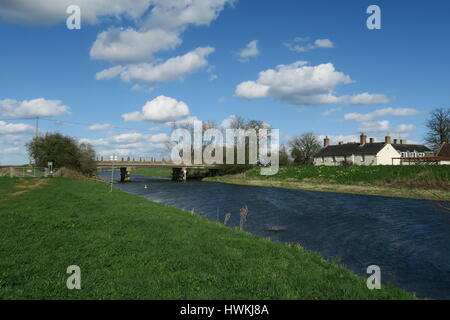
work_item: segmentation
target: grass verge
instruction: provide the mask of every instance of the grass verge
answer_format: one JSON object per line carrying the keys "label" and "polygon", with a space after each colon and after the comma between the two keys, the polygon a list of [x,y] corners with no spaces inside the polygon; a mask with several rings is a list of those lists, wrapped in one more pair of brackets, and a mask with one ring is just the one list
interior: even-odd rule
{"label": "grass verge", "polygon": [[350,166],[328,167],[303,166],[301,167],[281,167],[277,175],[271,176],[261,176],[259,167],[252,169],[243,174],[231,175],[219,177],[206,178],[204,181],[260,186],[264,186],[317,191],[372,195],[445,201],[450,201],[450,166],[384,166],[364,167]]}
{"label": "grass verge", "polygon": [[[0,201],[0,299],[363,299],[413,299],[413,296],[400,289],[384,286],[382,290],[367,290],[366,280],[343,268],[326,261],[318,254],[306,251],[299,246],[273,242],[205,219],[183,211],[116,190],[109,194],[107,186],[100,183],[54,178],[47,183],[15,197],[8,196],[20,182],[16,179],[0,178],[0,188],[4,201]],[[67,276],[66,270],[69,265],[78,265],[81,269],[81,290],[67,290],[66,285]]]}

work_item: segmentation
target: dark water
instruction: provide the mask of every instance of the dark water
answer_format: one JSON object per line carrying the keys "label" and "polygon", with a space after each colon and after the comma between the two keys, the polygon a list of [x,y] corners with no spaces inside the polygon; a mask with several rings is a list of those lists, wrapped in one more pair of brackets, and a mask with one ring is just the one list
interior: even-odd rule
{"label": "dark water", "polygon": [[[297,242],[307,249],[318,252],[328,258],[337,260],[346,267],[365,277],[368,265],[378,265],[381,269],[381,283],[394,285],[415,293],[418,297],[436,299],[450,299],[450,213],[433,201],[392,198],[258,187],[232,185],[194,181],[180,183],[140,176],[132,176],[133,183],[116,185],[122,190],[182,209],[191,210],[212,220],[223,221],[226,213],[233,213],[228,225],[239,226],[239,208],[248,205],[249,213],[245,229],[250,232],[276,241]],[[266,229],[271,226],[285,227],[286,231],[274,234]]]}

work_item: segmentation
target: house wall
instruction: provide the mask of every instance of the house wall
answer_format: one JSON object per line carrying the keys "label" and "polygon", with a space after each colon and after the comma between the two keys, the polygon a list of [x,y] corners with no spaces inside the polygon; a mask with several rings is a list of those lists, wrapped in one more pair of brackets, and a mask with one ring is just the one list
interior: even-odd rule
{"label": "house wall", "polygon": [[[401,160],[396,160],[392,161],[393,158],[400,158],[400,154],[391,144],[387,144],[377,155],[365,155],[363,162],[360,155],[351,155],[347,156],[347,161],[359,166],[384,165],[399,165]],[[314,158],[314,165],[318,166],[322,165],[329,166],[336,166],[340,165],[343,160],[344,162],[345,157],[335,157],[336,161],[333,161],[333,157],[325,157],[323,162],[321,157],[316,157],[318,158]]]}
{"label": "house wall", "polygon": [[[364,159],[364,162],[361,161],[361,157],[356,155],[349,155],[346,159],[347,161],[356,165],[367,166],[372,165],[376,165],[377,157],[374,155],[366,155]],[[324,161],[323,162],[321,157],[314,158],[314,165],[319,166],[323,165],[326,166],[337,166],[341,165],[342,162],[345,161],[345,157],[341,156],[337,156],[335,157],[336,161],[333,161],[333,157],[324,157]]]}
{"label": "house wall", "polygon": [[392,161],[393,158],[400,158],[401,154],[390,144],[387,144],[377,155],[377,159],[376,164],[379,165],[398,165],[400,164],[400,160],[396,160]]}

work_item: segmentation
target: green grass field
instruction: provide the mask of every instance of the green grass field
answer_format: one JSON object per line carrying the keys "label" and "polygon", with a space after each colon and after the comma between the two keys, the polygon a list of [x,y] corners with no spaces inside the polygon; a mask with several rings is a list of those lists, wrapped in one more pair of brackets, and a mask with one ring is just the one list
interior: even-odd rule
{"label": "green grass field", "polygon": [[410,166],[338,166],[334,167],[320,166],[299,166],[281,167],[277,175],[271,176],[261,176],[258,168],[254,168],[246,173],[246,178],[271,179],[293,179],[301,181],[307,179],[315,179],[319,181],[325,181],[342,184],[367,183],[379,183],[384,184],[415,182],[417,186],[438,186],[450,184],[450,166],[425,166],[414,165]]}
{"label": "green grass field", "polygon": [[140,168],[132,170],[132,174],[148,176],[154,177],[171,178],[172,176],[172,169],[160,168]]}
{"label": "green grass field", "polygon": [[391,197],[411,198],[444,201],[450,201],[450,166],[425,166],[414,165],[410,166],[338,166],[334,167],[316,166],[298,166],[280,167],[278,174],[271,176],[262,176],[259,168],[254,168],[242,174],[229,175],[218,177],[207,178],[206,181],[247,185],[264,186],[317,191],[372,195]]}
{"label": "green grass field", "polygon": [[[399,289],[383,286],[382,290],[368,291],[365,279],[356,275],[348,270],[326,261],[318,254],[306,251],[299,246],[272,242],[168,206],[151,202],[145,199],[118,191],[108,193],[108,186],[101,183],[54,178],[39,182],[40,179],[18,179],[0,178],[0,299],[414,299],[411,295]],[[66,270],[69,265],[78,265],[81,269],[81,290],[67,290],[66,285],[67,277]]]}

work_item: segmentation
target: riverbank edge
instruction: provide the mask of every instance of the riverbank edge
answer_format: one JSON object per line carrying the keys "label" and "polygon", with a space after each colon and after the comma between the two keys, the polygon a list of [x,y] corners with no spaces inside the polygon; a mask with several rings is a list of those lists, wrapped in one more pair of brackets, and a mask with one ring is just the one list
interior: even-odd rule
{"label": "riverbank edge", "polygon": [[[292,255],[298,250],[310,260],[320,259],[320,264],[324,264],[325,269],[330,269],[340,270],[350,277],[349,281],[359,282],[364,282],[364,278],[358,275],[351,270],[327,260],[319,253],[307,250],[297,244],[287,243],[281,243],[273,242],[263,237],[258,236],[245,231],[238,230],[234,228],[227,227],[222,224],[194,214],[191,212],[183,210],[167,205],[154,202],[144,197],[128,193],[119,189],[114,189],[114,193],[106,193],[105,197],[115,196],[133,199],[141,199],[138,204],[143,210],[147,207],[144,203],[148,203],[148,207],[153,206],[167,210],[176,216],[181,212],[186,219],[196,218],[192,222],[195,224],[200,222],[205,225],[202,227],[217,228],[222,229],[222,231],[228,230],[226,232],[246,241],[251,241],[255,245],[269,245],[274,247],[278,247],[284,251],[289,250]],[[99,186],[104,184],[94,181],[83,181],[64,178],[53,178],[46,182],[50,182],[37,189],[29,190],[28,197],[37,199],[39,195],[43,196],[48,188],[54,188],[57,183],[66,184],[70,183],[79,184],[85,184],[91,188],[95,185]],[[386,286],[385,288],[389,287],[390,293],[386,294],[391,299],[418,299],[400,287]],[[77,195],[81,197],[86,191],[77,189]],[[22,195],[17,195],[14,202],[17,204],[17,200],[21,199]],[[66,191],[60,190],[59,192],[67,193]],[[14,186],[12,191],[16,191]],[[377,294],[372,297],[376,298]],[[7,201],[12,199],[4,199]],[[150,219],[150,215],[146,218]],[[105,188],[101,187],[102,191]],[[385,297],[381,299],[386,299],[386,295]],[[353,280],[359,279],[359,281]]]}
{"label": "riverbank edge", "polygon": [[449,202],[450,200],[450,192],[441,190],[398,189],[377,186],[361,185],[347,185],[332,183],[312,183],[297,181],[289,181],[278,179],[270,179],[266,180],[256,179],[251,179],[240,176],[223,176],[219,177],[211,177],[205,178],[201,181],[208,182],[223,183],[239,185],[254,186],[269,187],[296,190],[300,190],[324,192],[337,193],[352,194],[372,196],[378,196],[394,198],[400,198]]}

